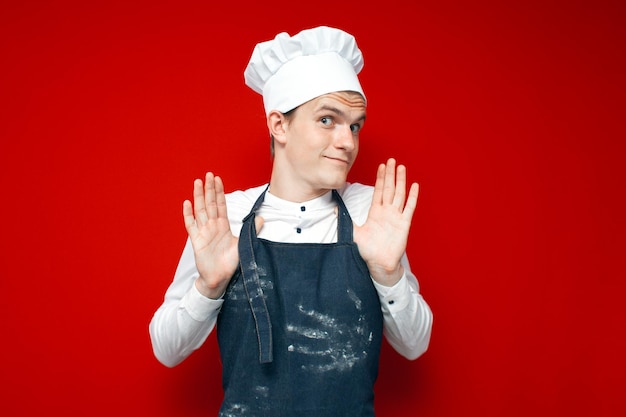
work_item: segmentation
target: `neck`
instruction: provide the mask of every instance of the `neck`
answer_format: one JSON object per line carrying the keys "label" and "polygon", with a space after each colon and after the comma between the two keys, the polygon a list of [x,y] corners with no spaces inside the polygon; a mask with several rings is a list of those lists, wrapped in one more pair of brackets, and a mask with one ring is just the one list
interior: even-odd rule
{"label": "neck", "polygon": [[271,194],[283,200],[298,203],[309,201],[328,193],[329,189],[316,189],[306,185],[296,183],[289,179],[285,179],[285,176],[273,172],[270,181],[270,190]]}
{"label": "neck", "polygon": [[270,190],[271,194],[283,200],[298,203],[309,201],[326,194],[331,188],[322,188],[314,181],[310,181],[310,178],[303,177],[302,174],[293,169],[287,164],[278,162],[278,159],[275,159],[273,164],[270,181]]}

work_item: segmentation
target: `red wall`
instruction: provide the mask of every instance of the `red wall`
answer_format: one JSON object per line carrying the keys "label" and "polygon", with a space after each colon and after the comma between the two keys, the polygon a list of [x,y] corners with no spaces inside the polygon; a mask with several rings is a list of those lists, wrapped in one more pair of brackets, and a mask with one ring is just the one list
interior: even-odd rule
{"label": "red wall", "polygon": [[378,416],[518,416],[541,415],[626,416],[625,318],[623,298],[625,287],[624,160],[626,148],[624,93],[626,17],[624,2],[511,2],[447,0],[412,4],[338,2],[226,4],[212,7],[207,1],[102,2],[3,2],[0,6],[0,170],[2,250],[0,254],[0,358],[0,415],[37,416],[55,412],[73,416],[214,416],[220,401],[220,366],[214,337],[180,366],[169,370],[153,359],[147,325],[172,277],[186,236],[180,212],[183,199],[190,197],[192,180],[210,169],[222,175],[229,190],[256,185],[268,180],[270,160],[261,99],[243,84],[243,70],[255,43],[283,31],[294,32],[323,23],[355,33],[366,60],[361,79],[370,103],[360,156],[350,180],[371,183],[377,164],[392,155],[408,166],[410,179],[422,184],[408,252],[435,318],[430,351],[414,362],[405,361],[385,345],[377,389]]}

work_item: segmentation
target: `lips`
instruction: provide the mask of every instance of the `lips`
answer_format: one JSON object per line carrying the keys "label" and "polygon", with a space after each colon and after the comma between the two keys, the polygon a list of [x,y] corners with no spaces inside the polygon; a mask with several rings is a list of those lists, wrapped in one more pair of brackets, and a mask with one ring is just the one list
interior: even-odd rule
{"label": "lips", "polygon": [[348,164],[348,160],[344,158],[340,157],[337,157],[325,156],[325,158],[341,163]]}

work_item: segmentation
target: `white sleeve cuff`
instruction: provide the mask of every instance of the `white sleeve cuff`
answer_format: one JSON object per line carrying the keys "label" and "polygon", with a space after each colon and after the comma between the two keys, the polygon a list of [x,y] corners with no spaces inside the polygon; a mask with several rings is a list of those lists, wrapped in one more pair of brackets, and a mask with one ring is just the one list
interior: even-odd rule
{"label": "white sleeve cuff", "polygon": [[205,321],[218,315],[224,300],[220,299],[214,300],[203,295],[199,292],[194,283],[191,288],[183,297],[181,304],[193,319],[197,321]]}
{"label": "white sleeve cuff", "polygon": [[378,293],[382,309],[392,314],[393,314],[407,307],[409,304],[411,296],[411,289],[405,272],[397,283],[390,287],[380,284],[373,280],[373,283]]}

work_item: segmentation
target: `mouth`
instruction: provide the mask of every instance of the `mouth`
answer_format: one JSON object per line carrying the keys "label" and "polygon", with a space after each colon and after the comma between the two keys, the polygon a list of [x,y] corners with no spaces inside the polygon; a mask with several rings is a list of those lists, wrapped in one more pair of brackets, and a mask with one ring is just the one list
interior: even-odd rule
{"label": "mouth", "polygon": [[331,161],[341,164],[349,165],[349,161],[347,159],[339,157],[335,157],[325,156],[325,158]]}

